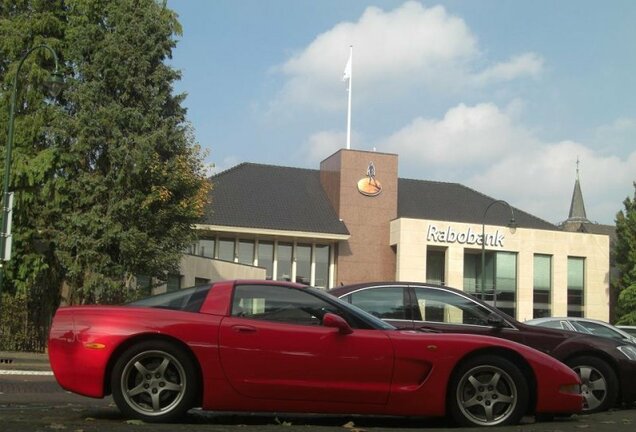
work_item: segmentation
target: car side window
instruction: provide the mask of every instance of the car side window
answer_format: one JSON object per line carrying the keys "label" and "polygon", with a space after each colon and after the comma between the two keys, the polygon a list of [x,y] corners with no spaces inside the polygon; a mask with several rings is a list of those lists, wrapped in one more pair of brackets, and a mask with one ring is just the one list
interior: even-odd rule
{"label": "car side window", "polygon": [[459,295],[455,293],[433,288],[416,287],[415,290],[417,305],[423,321],[453,324],[463,324],[488,326],[488,317],[491,312],[487,309],[475,302],[465,297]]}
{"label": "car side window", "polygon": [[577,321],[572,322],[575,326],[579,326],[585,329],[590,333],[594,335],[622,340],[623,336],[619,333],[614,331],[610,328],[596,323],[591,322]]}
{"label": "car side window", "polygon": [[340,314],[338,309],[334,306],[313,295],[298,289],[287,287],[271,285],[239,285],[235,287],[231,315],[237,317],[243,317],[252,319],[302,325],[318,326],[322,324],[322,317],[328,312]]}
{"label": "car side window", "polygon": [[366,289],[352,293],[345,298],[347,301],[363,310],[372,314],[381,319],[407,319],[405,301],[405,288],[401,287],[379,287]]}
{"label": "car side window", "polygon": [[[560,330],[564,329],[562,322],[558,321],[546,321],[542,323],[541,322],[540,326],[549,328],[560,329]],[[567,330],[569,330],[569,328],[564,328]]]}

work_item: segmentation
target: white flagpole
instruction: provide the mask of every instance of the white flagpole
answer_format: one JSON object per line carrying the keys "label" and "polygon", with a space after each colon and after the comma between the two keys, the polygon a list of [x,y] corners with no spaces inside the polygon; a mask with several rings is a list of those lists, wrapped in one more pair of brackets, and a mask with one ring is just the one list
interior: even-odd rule
{"label": "white flagpole", "polygon": [[353,51],[353,47],[351,44],[350,49],[350,56],[347,65],[345,69],[345,78],[348,78],[348,100],[347,123],[347,130],[346,149],[350,149],[351,139],[351,119],[352,97],[352,73]]}

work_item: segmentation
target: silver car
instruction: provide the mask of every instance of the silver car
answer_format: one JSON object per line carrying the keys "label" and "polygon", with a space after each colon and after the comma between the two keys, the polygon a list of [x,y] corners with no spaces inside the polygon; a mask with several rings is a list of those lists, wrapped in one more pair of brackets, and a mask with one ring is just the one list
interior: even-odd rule
{"label": "silver car", "polygon": [[528,324],[544,327],[561,329],[605,337],[636,344],[636,337],[623,330],[603,321],[586,318],[572,317],[545,317],[525,321]]}
{"label": "silver car", "polygon": [[617,325],[616,327],[621,330],[625,332],[630,334],[631,336],[636,337],[636,326],[632,325]]}

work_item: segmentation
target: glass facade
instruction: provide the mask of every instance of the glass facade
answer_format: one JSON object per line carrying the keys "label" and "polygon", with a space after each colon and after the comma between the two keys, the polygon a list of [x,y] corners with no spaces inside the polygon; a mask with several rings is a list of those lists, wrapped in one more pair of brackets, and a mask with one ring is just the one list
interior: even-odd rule
{"label": "glass facade", "polygon": [[266,269],[266,279],[293,281],[323,288],[330,288],[330,278],[331,246],[327,244],[309,243],[297,243],[280,241],[238,238],[201,238],[198,242],[194,243],[189,247],[187,252],[194,255],[257,266]]}
{"label": "glass facade", "polygon": [[493,305],[515,318],[516,310],[517,270],[517,254],[513,252],[485,252],[485,261],[484,286],[482,290],[482,255],[473,251],[467,251],[464,255],[464,290]]}
{"label": "glass facade", "polygon": [[234,239],[220,238],[218,246],[218,253],[217,258],[221,260],[228,261],[234,261],[235,241]]}
{"label": "glass facade", "polygon": [[266,269],[266,279],[273,279],[273,267],[274,259],[273,255],[274,247],[274,243],[265,241],[259,241],[257,251],[257,266],[261,267]]}
{"label": "glass facade", "polygon": [[551,316],[551,302],[552,280],[552,257],[548,255],[535,254],[533,264],[533,318],[547,317]]}
{"label": "glass facade", "polygon": [[215,239],[200,239],[198,243],[198,251],[196,254],[204,257],[213,258],[215,254]]}
{"label": "glass facade", "polygon": [[297,244],[295,250],[295,257],[296,267],[295,282],[301,283],[309,285],[311,282],[311,256],[312,246],[309,244]]}
{"label": "glass facade", "polygon": [[580,257],[568,257],[568,288],[567,286],[568,295],[567,316],[578,317],[583,317],[584,295],[584,275],[585,259]]}
{"label": "glass facade", "polygon": [[290,243],[277,242],[276,255],[277,266],[276,275],[276,280],[285,281],[292,281],[292,255],[293,245]]}
{"label": "glass facade", "polygon": [[238,243],[238,262],[242,264],[250,265],[254,265],[254,241],[250,240],[245,240],[241,239]]}
{"label": "glass facade", "polygon": [[445,250],[440,250],[428,249],[427,251],[426,274],[427,282],[440,285],[445,285]]}
{"label": "glass facade", "polygon": [[317,287],[328,288],[330,281],[329,275],[330,273],[330,246],[322,244],[315,244],[315,273],[314,280],[312,285]]}
{"label": "glass facade", "polygon": [[493,297],[493,305],[512,317],[516,317],[516,302],[517,280],[517,254],[510,252],[497,252],[495,263],[495,282],[492,287]]}

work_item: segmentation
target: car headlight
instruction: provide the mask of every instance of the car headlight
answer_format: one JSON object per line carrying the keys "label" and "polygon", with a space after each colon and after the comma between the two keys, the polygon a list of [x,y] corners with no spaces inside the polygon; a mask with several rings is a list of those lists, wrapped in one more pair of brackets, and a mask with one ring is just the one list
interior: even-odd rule
{"label": "car headlight", "polygon": [[636,346],[628,345],[618,346],[617,348],[620,352],[624,354],[627,358],[631,360],[636,361]]}

